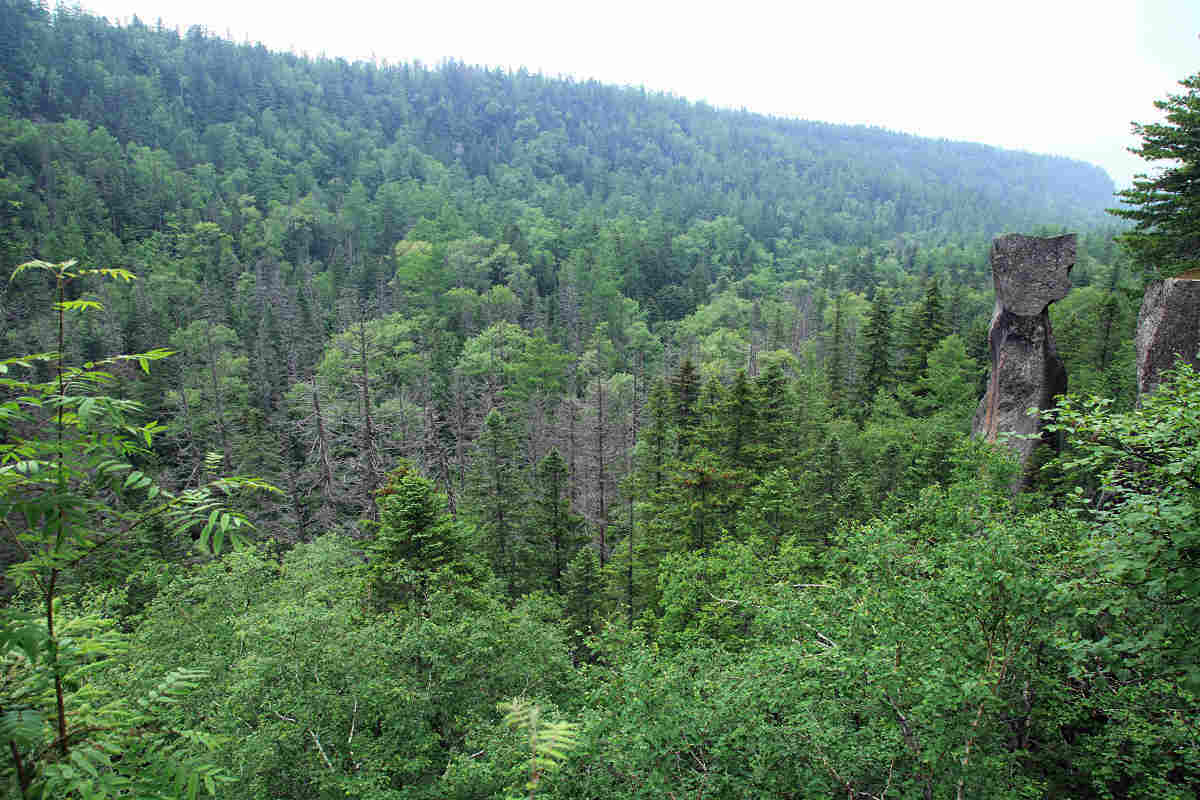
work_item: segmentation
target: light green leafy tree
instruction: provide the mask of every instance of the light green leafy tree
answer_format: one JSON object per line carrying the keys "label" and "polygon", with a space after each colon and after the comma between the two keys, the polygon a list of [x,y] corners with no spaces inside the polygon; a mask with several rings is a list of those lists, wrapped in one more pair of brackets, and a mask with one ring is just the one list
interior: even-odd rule
{"label": "light green leafy tree", "polygon": [[1136,412],[1113,413],[1110,400],[1068,397],[1044,414],[1051,430],[1067,433],[1075,446],[1057,465],[1069,474],[1100,481],[1095,494],[1076,489],[1078,513],[1093,526],[1094,535],[1080,553],[1081,575],[1073,584],[1081,614],[1089,621],[1089,635],[1078,644],[1084,653],[1098,658],[1118,681],[1135,677],[1176,680],[1193,697],[1200,692],[1200,374],[1182,362]]}
{"label": "light green leafy tree", "polygon": [[[165,490],[135,464],[147,456],[159,425],[133,423],[138,405],[103,392],[116,381],[113,373],[133,363],[148,372],[150,363],[171,354],[163,349],[74,366],[64,361],[66,315],[100,309],[96,300],[67,300],[67,286],[93,278],[134,279],[121,269],[79,269],[73,260],[57,264],[35,261],[20,265],[12,277],[34,270],[48,272],[56,284],[57,351],[0,360],[0,388],[7,395],[0,408],[5,437],[0,444],[0,531],[22,558],[7,574],[33,606],[12,605],[0,612],[0,660],[5,664],[0,689],[0,734],[9,745],[0,775],[20,797],[196,796],[202,787],[215,796],[220,773],[202,754],[217,741],[200,731],[170,730],[159,723],[158,710],[195,686],[204,674],[183,666],[141,699],[104,691],[88,680],[95,664],[122,651],[124,640],[98,617],[64,611],[61,594],[98,570],[118,569],[150,527],[165,527],[171,537],[197,539],[200,550],[213,554],[245,540],[246,518],[225,506],[224,497],[241,489],[272,490],[268,485],[250,478],[216,478],[195,489],[177,493]],[[52,378],[41,383],[18,375],[40,363],[48,367]]]}

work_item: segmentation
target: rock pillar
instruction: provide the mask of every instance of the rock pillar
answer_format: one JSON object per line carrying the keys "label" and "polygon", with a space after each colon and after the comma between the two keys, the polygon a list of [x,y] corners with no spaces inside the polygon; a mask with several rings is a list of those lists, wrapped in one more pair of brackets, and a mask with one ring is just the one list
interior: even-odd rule
{"label": "rock pillar", "polygon": [[1200,274],[1189,273],[1183,276],[1156,281],[1147,288],[1138,317],[1135,341],[1137,365],[1138,400],[1154,391],[1161,382],[1161,373],[1171,368],[1181,359],[1200,369]]}
{"label": "rock pillar", "polygon": [[[1071,287],[1069,274],[1076,258],[1076,238],[1074,234],[1046,238],[1009,234],[994,240],[990,256],[996,293],[996,303],[989,330],[990,376],[986,392],[979,405],[973,421],[973,434],[994,442],[1001,433],[1024,434],[1042,434],[1042,421],[1026,412],[1031,408],[1045,409],[1052,406],[1057,395],[1067,391],[1067,374],[1056,348],[1048,312],[1049,304],[1066,296]],[[1038,439],[1010,439],[1007,444],[1017,455],[1023,469],[1015,488],[1021,488],[1028,484],[1027,470],[1032,453],[1039,443]]]}

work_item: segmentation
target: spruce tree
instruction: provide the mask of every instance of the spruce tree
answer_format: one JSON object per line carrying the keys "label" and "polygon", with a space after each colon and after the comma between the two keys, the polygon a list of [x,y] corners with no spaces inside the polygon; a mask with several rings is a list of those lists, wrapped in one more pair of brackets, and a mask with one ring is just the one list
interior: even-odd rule
{"label": "spruce tree", "polygon": [[463,549],[460,529],[447,512],[445,497],[437,492],[434,483],[421,475],[408,462],[402,462],[388,476],[386,483],[378,492],[380,522],[375,538],[368,546],[370,562],[367,584],[371,600],[375,605],[388,606],[415,596],[423,596],[428,588],[429,574],[450,565],[461,556]]}
{"label": "spruce tree", "polygon": [[477,442],[469,480],[466,488],[468,513],[475,523],[477,537],[482,549],[488,556],[497,575],[504,580],[510,593],[516,595],[526,581],[530,558],[529,545],[523,534],[522,515],[527,508],[528,491],[521,473],[518,442],[513,426],[498,409],[492,409],[487,416]]}
{"label": "spruce tree", "polygon": [[697,430],[694,440],[697,450],[707,450],[715,454],[723,454],[728,440],[724,408],[727,402],[727,391],[719,379],[714,376],[708,379],[703,386],[696,404]]}
{"label": "spruce tree", "polygon": [[825,345],[825,364],[828,381],[830,404],[835,414],[841,414],[846,401],[845,390],[845,365],[842,350],[844,338],[844,318],[843,295],[839,292],[834,299],[833,318],[831,327],[827,335]]}
{"label": "spruce tree", "polygon": [[1132,187],[1116,193],[1126,205],[1108,211],[1116,216],[1134,221],[1136,227],[1120,237],[1120,242],[1138,265],[1149,275],[1175,275],[1200,268],[1200,148],[1200,72],[1179,82],[1187,91],[1154,102],[1155,107],[1166,112],[1165,122],[1132,125],[1133,133],[1142,138],[1142,146],[1131,151],[1148,162],[1166,162],[1167,166],[1153,175],[1139,174],[1134,178]]}
{"label": "spruce tree", "polygon": [[569,479],[567,466],[557,449],[553,449],[536,465],[529,519],[529,540],[545,551],[538,560],[545,565],[549,584],[553,591],[561,593],[563,589],[562,578],[565,569],[584,539],[582,518],[571,512],[568,499]]}
{"label": "spruce tree", "polygon": [[602,578],[599,559],[594,548],[584,545],[569,564],[563,578],[567,621],[570,628],[573,662],[590,661],[592,654],[586,643],[586,639],[598,630],[601,607]]}
{"label": "spruce tree", "polygon": [[910,317],[905,342],[906,355],[903,366],[903,375],[907,380],[915,382],[924,372],[928,364],[928,355],[948,333],[940,288],[936,279],[931,279],[927,284],[923,300]]}
{"label": "spruce tree", "polygon": [[856,406],[860,414],[865,418],[876,394],[891,383],[892,375],[891,351],[893,334],[892,325],[893,310],[889,291],[882,288],[876,291],[868,316],[863,345],[860,354],[860,377],[858,385]]}
{"label": "spruce tree", "polygon": [[725,434],[724,453],[731,466],[742,469],[754,469],[761,460],[764,448],[761,438],[760,423],[761,398],[754,383],[749,381],[744,370],[738,372],[720,409],[720,417]]}
{"label": "spruce tree", "polygon": [[646,406],[646,423],[642,429],[635,455],[635,468],[634,472],[635,490],[640,500],[644,499],[663,485],[671,456],[673,436],[671,394],[667,386],[662,380],[658,380],[650,391]]}
{"label": "spruce tree", "polygon": [[696,404],[699,397],[699,374],[689,356],[681,364],[678,372],[671,381],[671,386],[674,416],[674,422],[679,432],[677,443],[679,452],[683,453],[691,443],[693,433],[697,425],[698,419]]}

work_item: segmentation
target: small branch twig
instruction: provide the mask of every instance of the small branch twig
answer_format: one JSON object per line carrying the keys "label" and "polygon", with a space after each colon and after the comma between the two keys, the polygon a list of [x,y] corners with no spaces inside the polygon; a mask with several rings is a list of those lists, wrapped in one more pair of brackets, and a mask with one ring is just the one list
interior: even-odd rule
{"label": "small branch twig", "polygon": [[316,733],[311,728],[308,731],[312,737],[327,767],[331,771],[335,770],[327,755]]}

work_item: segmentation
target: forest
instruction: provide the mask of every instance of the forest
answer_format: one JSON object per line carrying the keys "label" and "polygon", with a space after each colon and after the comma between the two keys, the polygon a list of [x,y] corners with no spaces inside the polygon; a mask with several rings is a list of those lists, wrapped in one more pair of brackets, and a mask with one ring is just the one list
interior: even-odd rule
{"label": "forest", "polygon": [[[135,19],[121,26],[77,8],[0,0],[0,688],[0,784],[19,798],[892,798],[1195,798],[1200,791],[1200,374],[1181,365],[1150,398],[1137,397],[1133,333],[1143,292],[1163,259],[1161,218],[1137,215],[1161,196],[1139,183],[1115,218],[1113,181],[1098,167],[1069,159],[707,106],[661,92],[461,64],[365,63],[298,55]],[[1014,494],[1011,453],[969,436],[989,366],[993,236],[1079,234],[1071,292],[1049,310],[1072,392],[1045,416],[1063,447],[1039,449],[1028,489]],[[1187,239],[1171,272],[1197,265]]]}

